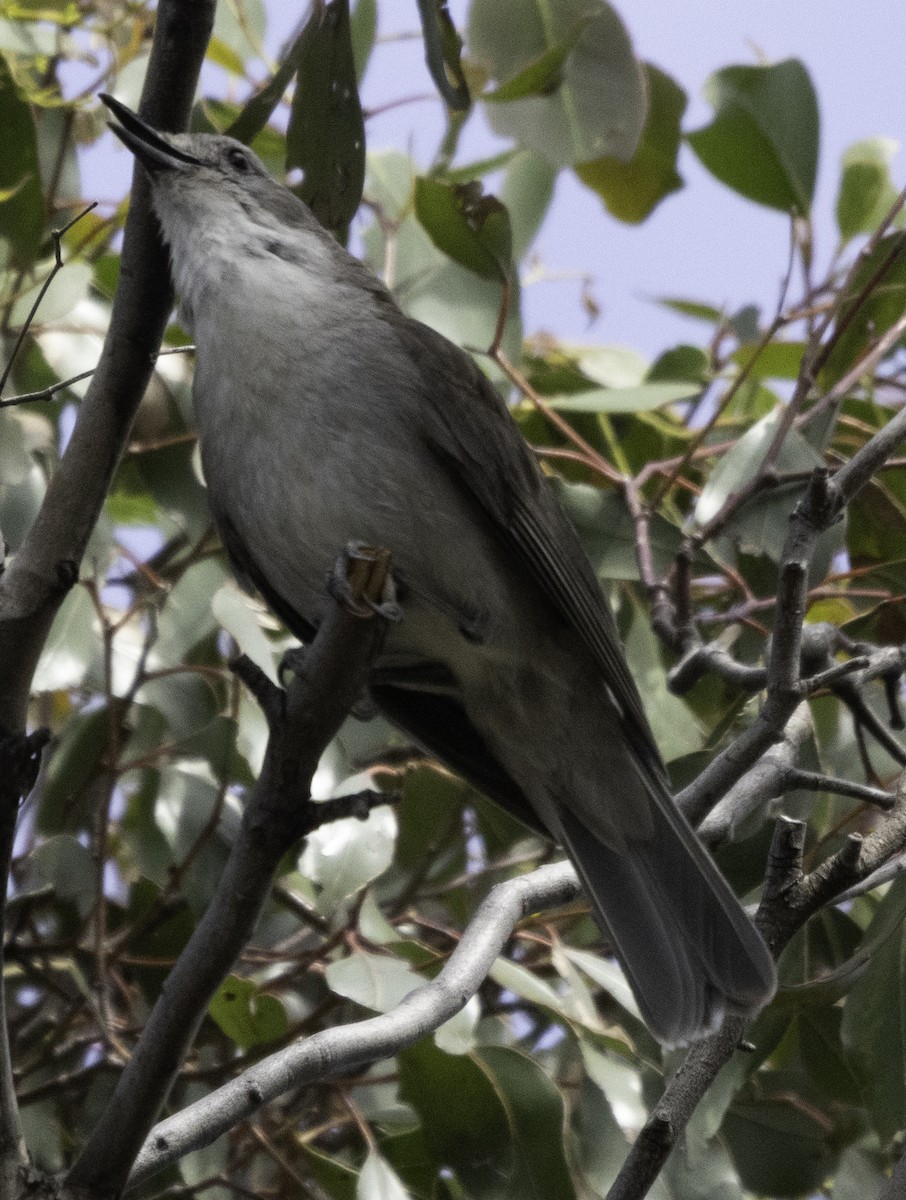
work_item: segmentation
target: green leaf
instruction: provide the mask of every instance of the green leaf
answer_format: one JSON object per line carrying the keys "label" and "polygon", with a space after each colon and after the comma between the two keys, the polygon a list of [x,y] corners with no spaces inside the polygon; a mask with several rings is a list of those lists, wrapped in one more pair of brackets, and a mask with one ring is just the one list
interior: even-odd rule
{"label": "green leaf", "polygon": [[794,380],[798,378],[801,368],[804,346],[804,342],[782,341],[773,341],[762,347],[750,343],[742,346],[733,354],[733,360],[743,369],[749,366],[749,377],[754,379],[771,378]]}
{"label": "green leaf", "polygon": [[695,399],[702,393],[701,385],[669,382],[654,382],[626,388],[602,388],[563,397],[552,396],[546,402],[560,411],[590,413],[627,413],[651,411],[669,404]]}
{"label": "green leaf", "polygon": [[902,919],[906,880],[901,876],[893,884],[881,903],[872,925],[880,920],[885,928],[892,923],[894,928],[875,951],[863,973],[846,997],[842,1029],[843,1044],[855,1054],[866,1079],[867,1107],[874,1127],[883,1144],[895,1136],[902,1127],[902,1115],[906,1108],[906,924]]}
{"label": "green leaf", "polygon": [[652,365],[647,374],[646,381],[650,383],[672,380],[681,380],[693,382],[703,385],[710,383],[712,376],[712,366],[710,356],[698,347],[686,344],[682,344],[663,352]]}
{"label": "green leaf", "polygon": [[522,98],[488,104],[486,109],[493,131],[541,154],[557,167],[614,155],[626,161],[634,154],[645,121],[646,107],[643,72],[633,53],[628,35],[616,12],[602,0],[530,0],[522,6],[518,19],[501,20],[498,0],[475,0],[470,11],[469,38],[471,57],[504,87],[521,79],[516,88],[526,87],[526,70],[537,83],[545,78],[556,83],[551,67],[556,65],[560,49],[574,36],[577,23],[582,25],[580,36],[562,61],[561,82],[550,95],[527,95]]}
{"label": "green leaf", "polygon": [[80,16],[79,8],[74,0],[6,0],[4,7],[4,14],[11,19],[27,21],[46,21],[65,27],[78,23]]}
{"label": "green leaf", "polygon": [[[489,345],[493,339],[500,314],[501,290],[499,273],[493,278],[486,278],[459,264],[437,249],[425,229],[412,211],[415,177],[413,162],[400,154],[383,154],[370,157],[369,192],[382,207],[385,215],[400,222],[392,239],[395,267],[395,295],[403,310],[461,345]],[[518,278],[510,279],[510,300],[503,344],[511,360],[518,360],[522,346]],[[377,273],[383,272],[388,248],[388,237],[376,220],[364,233],[367,259]]]}
{"label": "green leaf", "polygon": [[564,1107],[560,1093],[535,1062],[509,1048],[489,1047],[474,1056],[447,1056],[428,1042],[422,1042],[400,1054],[400,1097],[418,1113],[429,1152],[437,1166],[450,1168],[471,1200],[501,1200],[501,1181],[506,1180],[506,1194],[569,1200],[575,1195],[564,1152]]}
{"label": "green leaf", "polygon": [[[93,278],[93,270],[88,263],[68,261],[56,274],[41,302],[36,318],[43,324],[59,321],[70,313],[87,294]],[[12,307],[10,320],[13,327],[21,326],[25,323],[51,269],[49,261],[39,280],[17,297]],[[0,223],[2,219],[3,206],[0,204]]]}
{"label": "green leaf", "polygon": [[716,177],[742,195],[769,207],[806,216],[810,212],[817,172],[819,125],[817,101],[811,79],[800,60],[788,59],[770,66],[731,66],[714,73],[705,84],[705,95],[716,114],[711,125],[687,137],[698,158]]}
{"label": "green leaf", "polygon": [[274,683],[278,682],[274,646],[264,633],[257,615],[248,597],[244,596],[235,584],[228,582],[215,593],[210,601],[212,613],[222,627],[233,637],[241,652],[254,662]]}
{"label": "green leaf", "polygon": [[303,36],[296,84],[287,132],[286,169],[300,168],[304,173],[303,181],[295,190],[325,228],[343,234],[360,204],[365,174],[365,136],[352,43],[348,0],[334,0],[325,7],[315,5]]}
{"label": "green leaf", "polygon": [[223,981],[210,1004],[208,1013],[225,1034],[243,1050],[274,1041],[283,1036],[288,1028],[288,1020],[285,1008],[278,998],[265,992],[251,980],[230,975]]}
{"label": "green leaf", "polygon": [[25,891],[34,890],[44,884],[50,884],[58,900],[74,902],[82,918],[87,917],[94,907],[97,899],[97,869],[91,852],[72,835],[62,834],[49,839],[32,850],[28,856],[27,877],[24,886]]}
{"label": "green leaf", "polygon": [[373,954],[365,951],[357,951],[348,957],[328,963],[325,969],[325,977],[328,985],[333,992],[378,1013],[386,1013],[397,1007],[404,997],[426,982],[408,964],[393,956]]}
{"label": "green leaf", "polygon": [[623,222],[638,223],[644,220],[665,197],[684,186],[677,169],[677,158],[681,138],[680,125],[687,102],[686,94],[676,82],[651,64],[644,64],[648,93],[648,113],[639,143],[633,156],[627,161],[612,155],[576,165],[576,175],[600,196],[609,212]]}
{"label": "green leaf", "polygon": [[453,260],[484,278],[503,280],[511,275],[512,239],[508,214],[503,204],[493,196],[483,195],[480,182],[452,185],[430,177],[418,177],[415,187],[415,210],[419,220],[436,247]]}
{"label": "green leaf", "polygon": [[553,198],[557,174],[556,169],[541,156],[530,151],[520,151],[507,157],[505,175],[501,191],[501,200],[508,214],[512,231],[512,262],[519,263],[525,257],[546,216]]}
{"label": "green leaf", "polygon": [[211,608],[211,598],[226,581],[226,570],[220,562],[210,559],[196,563],[183,573],[169,595],[158,622],[158,636],[154,650],[154,658],[164,665],[174,665],[182,661],[189,651],[216,628],[215,621]]}
{"label": "green leaf", "polygon": [[302,32],[289,49],[284,59],[268,82],[253,95],[225,130],[228,135],[248,144],[264,129],[271,115],[281,100],[299,66],[306,43],[306,31]]}
{"label": "green leaf", "polygon": [[340,910],[342,902],[382,874],[392,862],[397,826],[394,811],[385,805],[372,809],[365,821],[350,818],[332,822],[317,829],[307,838],[300,865],[301,873],[321,887],[317,901],[318,911],[327,916],[334,916]]}
{"label": "green leaf", "polygon": [[245,75],[245,61],[258,56],[262,47],[266,24],[266,14],[263,0],[221,0],[216,9],[212,41],[216,43],[216,53],[212,56],[217,60],[218,54],[222,56],[221,65],[238,75]]}
{"label": "green leaf", "polygon": [[[849,292],[839,310],[837,326],[842,332],[828,360],[825,370],[831,379],[836,379],[854,367],[869,346],[891,327],[906,312],[906,234],[898,232],[884,236],[859,268]],[[870,287],[870,295],[864,293]]]}
{"label": "green leaf", "polygon": [[663,759],[668,762],[700,748],[703,743],[703,732],[696,718],[688,706],[668,690],[666,672],[660,656],[660,648],[647,616],[639,609],[633,620],[625,645],[626,656],[643,700],[646,714],[653,730]]}
{"label": "green leaf", "polygon": [[[585,484],[571,484],[553,476],[550,482],[567,514],[578,533],[597,574],[602,580],[628,579],[637,580],[639,575],[634,522],[621,495]],[[682,544],[682,532],[658,514],[652,517],[649,534],[655,569],[661,575],[668,570]]]}
{"label": "green leaf", "polygon": [[32,683],[32,692],[53,691],[74,688],[82,685],[89,667],[100,659],[100,635],[96,611],[86,588],[80,586],[72,589],[58,612],[44,646]]}
{"label": "green leaf", "polygon": [[809,1009],[797,1017],[800,1051],[803,1063],[813,1082],[830,1098],[845,1104],[861,1105],[865,1099],[863,1083],[841,1041],[842,1007],[823,1007]]}
{"label": "green leaf", "polygon": [[0,188],[9,191],[9,197],[0,204],[0,237],[9,243],[17,266],[28,267],[37,256],[42,240],[44,211],[35,125],[30,108],[18,91],[6,59],[0,54]]}
{"label": "green leaf", "polygon": [[377,30],[377,0],[357,0],[350,17],[350,34],[357,81],[360,83],[365,73],[375,42]]}
{"label": "green leaf", "polygon": [[450,109],[460,112],[467,112],[472,102],[461,63],[462,41],[449,14],[445,0],[417,0],[422,25],[427,65],[438,92]]}
{"label": "green leaf", "polygon": [[591,380],[607,388],[630,388],[642,383],[647,373],[648,363],[637,351],[631,348],[619,346],[571,346],[567,343],[563,347],[564,351],[573,353],[581,372]]}
{"label": "green leaf", "polygon": [[550,95],[560,87],[563,81],[563,69],[567,56],[572,52],[592,15],[588,13],[576,20],[561,41],[546,50],[515,75],[497,88],[482,94],[481,99],[487,102],[502,102],[515,100],[535,95]]}
{"label": "green leaf", "polygon": [[897,192],[890,176],[889,165],[899,146],[892,138],[876,137],[855,143],[844,152],[840,185],[836,207],[836,217],[842,243],[860,234],[873,232],[893,205]]}
{"label": "green leaf", "polygon": [[543,1007],[562,1015],[564,1011],[563,999],[547,982],[539,978],[536,974],[517,963],[501,957],[495,961],[489,972],[490,978],[501,987],[533,1004]]}
{"label": "green leaf", "polygon": [[356,1200],[409,1200],[409,1193],[396,1173],[389,1164],[375,1149],[371,1148],[358,1178],[355,1195]]}
{"label": "green leaf", "polygon": [[107,745],[110,719],[106,706],[72,718],[68,721],[52,754],[40,796],[38,826],[41,832],[56,833],[61,830],[81,828],[91,804],[85,795],[88,785],[100,770],[101,759]]}
{"label": "green leaf", "polygon": [[562,1094],[536,1062],[525,1055],[506,1047],[485,1047],[477,1055],[491,1079],[506,1108],[518,1157],[517,1177],[513,1189],[515,1194],[570,1200],[575,1194],[566,1159],[564,1143],[564,1104]]}
{"label": "green leaf", "polygon": [[[755,474],[773,441],[782,412],[779,406],[751,427],[717,463],[699,497],[694,510],[695,521],[702,527],[718,513],[729,497],[737,493]],[[765,552],[777,561],[781,551],[788,516],[794,502],[787,489],[780,489],[763,497],[757,497],[741,508],[728,527],[732,537],[744,546]],[[777,470],[783,472],[809,471],[822,464],[822,458],[797,431],[791,430],[786,437],[775,464]],[[796,485],[796,493],[800,492],[803,485]]]}
{"label": "green leaf", "polygon": [[722,324],[726,319],[726,313],[721,309],[705,303],[681,298],[669,297],[656,297],[655,302],[660,305],[685,316],[712,324]]}

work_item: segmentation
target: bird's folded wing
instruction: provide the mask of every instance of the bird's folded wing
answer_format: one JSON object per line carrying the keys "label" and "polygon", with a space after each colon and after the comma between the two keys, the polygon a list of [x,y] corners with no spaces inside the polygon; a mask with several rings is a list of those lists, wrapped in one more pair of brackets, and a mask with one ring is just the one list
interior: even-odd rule
{"label": "bird's folded wing", "polygon": [[398,341],[421,371],[431,403],[424,417],[426,442],[450,473],[484,512],[498,538],[514,551],[545,597],[573,628],[599,666],[621,718],[625,733],[653,773],[663,778],[663,769],[640,698],[623,654],[615,621],[579,539],[554,496],[499,394],[469,357],[437,333],[397,312],[383,313]]}

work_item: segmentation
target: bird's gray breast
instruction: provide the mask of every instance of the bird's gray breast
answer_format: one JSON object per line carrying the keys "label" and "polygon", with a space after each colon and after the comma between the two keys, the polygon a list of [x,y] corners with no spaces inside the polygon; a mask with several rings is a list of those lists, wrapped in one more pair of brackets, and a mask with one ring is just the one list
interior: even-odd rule
{"label": "bird's gray breast", "polygon": [[215,509],[226,517],[272,587],[309,621],[323,609],[325,577],[339,550],[351,539],[388,547],[398,570],[423,594],[467,623],[489,601],[466,564],[491,558],[488,533],[466,510],[456,484],[431,456],[423,437],[425,394],[422,378],[373,311],[373,299],[361,291],[311,274],[280,259],[242,262],[222,272],[217,303],[194,301],[197,353],[195,404],[204,473]]}

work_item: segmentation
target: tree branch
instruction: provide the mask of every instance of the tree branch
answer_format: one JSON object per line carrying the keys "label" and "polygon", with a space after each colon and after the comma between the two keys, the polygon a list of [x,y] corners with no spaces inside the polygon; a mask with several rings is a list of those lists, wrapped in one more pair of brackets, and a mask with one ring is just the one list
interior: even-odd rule
{"label": "tree branch", "polygon": [[[370,569],[329,610],[285,693],[271,684],[266,709],[270,733],[263,769],[245,810],[241,827],[211,902],[171,972],[114,1093],[68,1179],[69,1185],[119,1195],[144,1139],[159,1112],[215,992],[251,936],[282,856],[296,841],[321,823],[330,810],[310,800],[310,783],[321,756],[363,688],[370,665],[384,635],[385,618],[375,616],[388,584],[389,555],[379,551],[371,556]],[[350,577],[358,572],[365,555],[348,555]],[[375,605],[362,617],[361,601]]]}
{"label": "tree branch", "polygon": [[[101,357],[80,411],[70,442],[49,484],[41,510],[0,583],[0,725],[14,731],[24,727],[31,679],[55,613],[78,574],[78,567],[120,457],[135,412],[144,393],[172,303],[167,257],[150,209],[149,188],[140,169],[136,170],[124,239],[119,285]],[[151,57],[139,112],[162,130],[186,129],[199,71],[213,23],[215,0],[161,0],[158,6]]]}
{"label": "tree branch", "polygon": [[438,978],[410,993],[392,1012],[351,1024],[327,1029],[265,1059],[234,1080],[154,1128],[141,1152],[126,1186],[130,1189],[138,1186],[156,1172],[211,1142],[269,1101],[303,1084],[322,1081],[372,1062],[391,1057],[434,1030],[457,1013],[477,991],[519,920],[536,911],[573,902],[582,891],[572,866],[565,862],[544,867],[496,886],[482,904]]}

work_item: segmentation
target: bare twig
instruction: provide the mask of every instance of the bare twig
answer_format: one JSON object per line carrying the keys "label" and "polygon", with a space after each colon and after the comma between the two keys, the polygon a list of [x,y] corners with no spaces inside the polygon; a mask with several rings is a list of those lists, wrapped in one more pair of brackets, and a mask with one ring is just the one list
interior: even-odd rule
{"label": "bare twig", "polygon": [[0,377],[0,396],[5,387],[20,349],[30,329],[39,308],[53,280],[65,264],[62,257],[62,238],[73,226],[97,206],[97,202],[93,202],[58,230],[51,231],[54,247],[54,265],[42,286],[19,333],[8,361]]}

